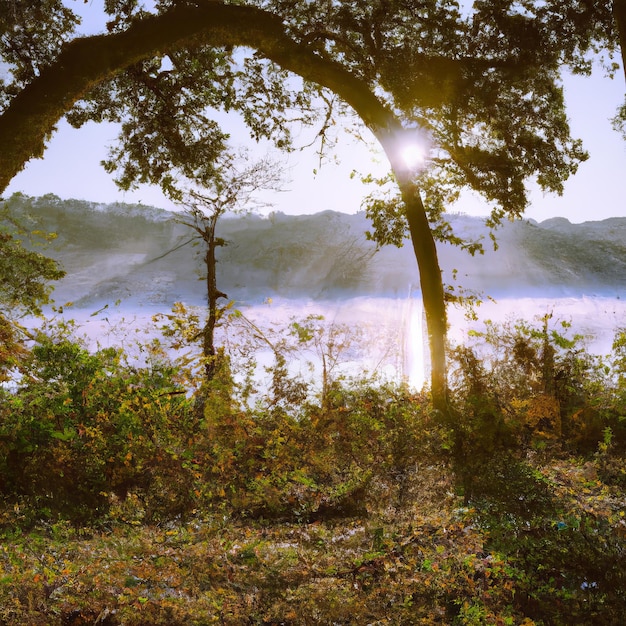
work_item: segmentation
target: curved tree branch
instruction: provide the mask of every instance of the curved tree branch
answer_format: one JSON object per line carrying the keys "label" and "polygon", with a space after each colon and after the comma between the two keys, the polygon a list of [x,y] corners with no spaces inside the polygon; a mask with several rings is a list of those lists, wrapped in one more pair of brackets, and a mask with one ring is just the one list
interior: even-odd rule
{"label": "curved tree branch", "polygon": [[57,59],[15,97],[0,119],[0,141],[3,148],[0,155],[0,192],[30,159],[42,156],[46,141],[55,129],[55,124],[71,107],[94,86],[139,61],[169,49],[202,43],[218,46],[247,46],[255,49],[285,68],[333,90],[357,110],[368,127],[383,127],[389,123],[388,112],[363,84],[338,64],[321,58],[288,36],[280,17],[254,7],[211,2],[201,7],[178,6],[160,16],[151,16],[136,22],[124,32],[80,38],[65,44]]}
{"label": "curved tree branch", "polygon": [[441,276],[434,242],[420,195],[399,155],[398,145],[404,134],[402,124],[393,111],[377,98],[367,83],[352,74],[340,64],[325,58],[305,44],[292,39],[279,17],[255,7],[210,2],[200,7],[178,6],[159,16],[151,16],[136,22],[123,32],[77,39],[65,45],[54,63],[42,71],[11,103],[0,119],[0,191],[4,189],[30,158],[41,156],[57,121],[93,87],[140,60],[177,47],[211,44],[215,46],[244,46],[252,48],[281,67],[334,92],[351,106],[380,142],[394,171],[406,206],[409,228],[418,265],[430,338],[432,373],[432,393],[436,404],[443,408],[446,396],[444,347],[446,331],[446,317]]}

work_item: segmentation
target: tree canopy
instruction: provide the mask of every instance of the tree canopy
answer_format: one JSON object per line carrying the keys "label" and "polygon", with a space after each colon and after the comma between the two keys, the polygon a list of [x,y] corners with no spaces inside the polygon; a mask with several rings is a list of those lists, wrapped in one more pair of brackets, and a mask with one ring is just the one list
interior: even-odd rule
{"label": "tree canopy", "polygon": [[[609,69],[618,46],[620,2],[580,0],[564,3],[558,0],[475,0],[471,7],[453,0],[373,0],[358,3],[266,0],[232,3],[202,0],[157,0],[147,6],[137,0],[106,0],[107,34],[76,39],[72,1],[4,3],[0,19],[2,57],[12,77],[2,85],[0,184],[3,189],[29,158],[40,156],[57,120],[69,111],[68,120],[77,127],[88,120],[121,122],[120,143],[113,149],[106,168],[116,172],[124,188],[144,181],[171,188],[173,169],[186,174],[191,163],[209,179],[217,157],[227,142],[227,133],[218,125],[214,111],[239,112],[255,138],[267,137],[282,149],[294,148],[292,125],[317,122],[321,139],[338,119],[357,114],[350,122],[370,129],[387,154],[405,207],[389,216],[407,224],[418,263],[433,355],[433,391],[444,386],[445,306],[433,235],[448,236],[446,228],[437,228],[444,209],[466,186],[480,193],[492,207],[492,220],[521,216],[528,202],[527,184],[535,180],[543,190],[561,193],[563,183],[586,157],[580,142],[571,136],[564,105],[560,71],[564,67],[586,74],[599,54]],[[429,143],[428,166],[417,170],[406,165],[400,156],[403,146],[418,139]],[[159,127],[173,130],[160,134]]]}
{"label": "tree canopy", "polygon": [[[10,199],[0,211],[0,317],[8,313],[12,314],[25,312],[33,314],[41,313],[41,306],[49,303],[51,289],[48,282],[62,278],[65,273],[56,262],[40,253],[35,247],[45,247],[46,243],[55,236],[41,231],[28,223],[28,215],[22,210],[18,220],[12,213],[13,203]],[[17,203],[24,197],[18,194],[11,199]]]}
{"label": "tree canopy", "polygon": [[[291,144],[289,121],[312,121],[321,88],[333,90],[356,111],[367,125],[389,125],[384,113],[394,113],[405,128],[420,128],[433,145],[431,166],[424,179],[438,179],[424,195],[428,209],[434,209],[463,185],[471,186],[504,212],[519,216],[527,203],[524,182],[534,175],[546,190],[558,192],[584,152],[570,136],[563,108],[559,71],[565,64],[578,72],[590,71],[590,51],[614,53],[619,39],[609,2],[515,2],[508,0],[475,2],[471,11],[453,0],[345,2],[249,2],[243,3],[158,1],[153,13],[167,14],[169,35],[162,32],[166,20],[159,21],[137,1],[107,1],[109,40],[134,49],[131,55],[117,52],[127,70],[104,82],[101,73],[81,89],[82,100],[69,116],[74,125],[106,119],[123,123],[120,147],[112,151],[123,186],[150,181],[166,185],[170,172],[161,159],[166,148],[182,166],[203,161],[210,177],[213,160],[226,136],[214,118],[214,110],[241,112],[254,138],[269,137],[282,148]],[[4,107],[37,77],[43,77],[61,54],[65,70],[85,73],[100,63],[111,73],[118,62],[104,36],[67,44],[77,23],[69,1],[7,3],[0,24],[5,34],[1,51],[14,79],[3,84]],[[177,143],[163,144],[159,123],[177,127]],[[67,61],[79,62],[77,49],[85,49],[82,67],[67,67]],[[307,83],[286,79],[288,71],[302,76]],[[366,89],[377,97],[378,106],[364,98]]]}

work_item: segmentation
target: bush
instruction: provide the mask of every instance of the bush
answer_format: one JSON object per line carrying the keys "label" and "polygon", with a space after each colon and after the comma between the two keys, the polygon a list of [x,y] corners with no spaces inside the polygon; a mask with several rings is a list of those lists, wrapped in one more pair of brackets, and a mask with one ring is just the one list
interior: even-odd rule
{"label": "bush", "polygon": [[428,404],[426,397],[413,397],[404,387],[362,385],[356,384],[352,387],[335,385],[324,399],[324,405],[304,404],[296,414],[276,409],[276,402],[266,409],[259,405],[255,411],[246,411],[225,400],[227,393],[216,404],[216,387],[225,384],[219,378],[211,383],[214,388],[204,414],[208,448],[196,454],[205,470],[204,481],[211,488],[210,498],[214,504],[225,503],[239,513],[259,517],[305,520],[313,518],[365,514],[368,504],[374,504],[378,493],[402,492],[402,478],[422,459],[428,428]]}
{"label": "bush", "polygon": [[539,328],[522,321],[500,326],[487,322],[485,332],[473,332],[470,345],[456,347],[451,353],[453,368],[451,385],[459,438],[458,444],[467,458],[482,454],[486,459],[497,450],[554,447],[577,453],[594,453],[605,429],[608,425],[621,433],[624,427],[619,423],[619,389],[615,388],[619,377],[619,359],[614,358],[613,368],[602,358],[585,352],[581,336],[568,337],[570,325],[562,321],[553,329],[551,314],[543,317]]}
{"label": "bush", "polygon": [[25,497],[43,518],[63,517],[79,524],[101,518],[108,512],[111,493],[122,499],[132,490],[142,490],[150,501],[154,515],[169,514],[186,506],[170,495],[165,502],[154,495],[155,481],[170,486],[183,479],[186,494],[191,490],[182,465],[188,440],[193,431],[189,401],[171,382],[174,373],[169,365],[164,363],[138,369],[125,364],[123,353],[112,348],[91,353],[80,343],[62,333],[58,336],[39,335],[25,362],[19,387],[13,392],[3,392],[0,402],[0,463],[2,479],[0,490],[7,501]]}
{"label": "bush", "polygon": [[626,545],[607,521],[568,504],[568,500],[555,496],[553,487],[544,476],[524,462],[516,462],[509,459],[490,463],[475,483],[472,504],[475,508],[478,522],[487,535],[486,549],[505,556],[510,566],[510,574],[515,582],[514,606],[516,610],[540,623],[551,624],[616,624],[626,608],[626,576],[622,561]]}

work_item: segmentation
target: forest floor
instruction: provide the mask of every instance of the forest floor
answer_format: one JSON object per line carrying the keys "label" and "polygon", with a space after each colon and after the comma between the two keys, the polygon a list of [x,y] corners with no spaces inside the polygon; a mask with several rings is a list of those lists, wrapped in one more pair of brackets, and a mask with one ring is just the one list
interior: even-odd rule
{"label": "forest floor", "polygon": [[623,489],[608,485],[599,478],[599,460],[562,459],[532,463],[535,478],[558,500],[562,514],[551,521],[543,512],[531,512],[525,521],[509,527],[511,551],[507,552],[493,542],[494,525],[455,495],[450,472],[445,466],[416,467],[400,492],[363,517],[294,521],[234,519],[227,514],[195,512],[189,519],[148,526],[138,521],[140,502],[132,497],[119,504],[118,521],[98,530],[73,527],[67,523],[47,524],[28,532],[5,530],[0,552],[0,625],[80,625],[306,624],[559,624],[561,617],[547,615],[546,603],[573,603],[572,615],[597,615],[597,624],[615,624],[602,608],[612,593],[560,557],[562,578],[579,575],[578,583],[567,594],[554,571],[544,579],[547,587],[540,590],[535,572],[527,571],[521,561],[522,547],[534,541],[539,554],[546,550],[546,564],[554,561],[552,551],[564,552],[558,538],[565,537],[565,552],[577,552],[573,533],[587,537],[582,519],[593,519],[604,540],[624,551],[626,495]]}

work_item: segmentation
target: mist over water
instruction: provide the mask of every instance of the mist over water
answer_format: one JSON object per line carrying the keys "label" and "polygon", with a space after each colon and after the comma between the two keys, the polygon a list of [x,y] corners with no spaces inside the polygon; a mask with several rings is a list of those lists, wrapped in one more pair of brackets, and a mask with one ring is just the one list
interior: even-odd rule
{"label": "mist over water", "polygon": [[[243,305],[239,307],[244,316],[261,329],[271,329],[288,334],[288,325],[293,320],[301,322],[309,315],[322,315],[326,325],[345,326],[360,334],[352,345],[341,354],[337,372],[349,376],[376,376],[381,379],[405,382],[419,390],[428,379],[429,365],[427,338],[422,304],[418,294],[413,293],[403,298],[361,297],[321,301],[306,299],[277,298],[269,302]],[[586,348],[593,354],[605,355],[610,353],[615,331],[626,326],[626,301],[619,298],[582,296],[562,298],[505,298],[495,302],[487,301],[477,309],[478,321],[468,320],[464,310],[452,306],[448,308],[450,325],[449,338],[454,345],[467,342],[469,330],[484,330],[484,322],[488,320],[499,324],[523,320],[540,328],[543,315],[552,314],[551,327],[560,329],[560,321],[571,323],[570,337],[575,333],[584,335]],[[135,343],[149,340],[159,335],[152,315],[170,312],[170,308],[152,305],[126,305],[122,302],[93,315],[95,309],[87,308],[68,309],[65,316],[78,322],[78,336],[84,336],[92,347],[121,346],[133,353]],[[305,351],[293,356],[292,370],[313,377],[310,366],[319,368],[319,359],[313,351]],[[236,328],[226,337],[218,331],[217,343],[227,341],[232,345],[239,340]],[[261,365],[270,365],[273,360],[271,350],[261,350],[258,355]],[[191,307],[202,315],[203,306],[197,303]]]}
{"label": "mist over water", "polygon": [[[363,214],[349,215],[326,211],[313,215],[291,216],[276,213],[264,218],[256,215],[223,219],[217,232],[227,243],[218,256],[218,286],[244,315],[262,328],[282,328],[285,334],[292,319],[301,321],[309,315],[322,315],[327,325],[348,325],[360,336],[341,355],[342,368],[349,374],[378,374],[388,379],[405,380],[418,389],[428,377],[428,353],[416,262],[410,244],[398,249],[389,245],[380,250],[363,235],[371,226]],[[584,334],[591,353],[609,354],[616,329],[626,327],[626,217],[574,225],[562,218],[508,223],[496,231],[499,249],[491,249],[488,230],[480,219],[456,214],[448,217],[457,234],[471,241],[484,241],[485,251],[472,257],[457,247],[444,244],[437,246],[444,282],[454,285],[455,293],[465,290],[483,297],[484,304],[477,309],[478,322],[466,320],[463,310],[449,306],[450,340],[455,343],[465,342],[471,329],[482,330],[485,319],[498,323],[522,319],[539,327],[541,317],[552,313],[552,328],[561,321],[572,322],[571,334]],[[170,212],[138,205],[103,205],[45,197],[32,201],[15,199],[10,209],[16,218],[37,216],[37,228],[58,234],[53,247],[45,252],[58,259],[67,273],[53,294],[57,304],[75,303],[65,308],[66,318],[75,318],[92,345],[132,347],[136,340],[145,340],[157,334],[152,315],[169,312],[176,301],[203,310],[204,296],[202,249],[191,247],[189,229],[174,221]],[[301,359],[303,369],[317,358],[310,349]],[[232,333],[223,339],[238,340]]]}
{"label": "mist over water", "polygon": [[[414,387],[421,388],[425,380],[423,313],[420,300],[413,298],[404,299],[359,297],[342,300],[317,301],[308,299],[293,299],[279,298],[261,303],[237,305],[237,310],[273,341],[288,335],[291,321],[303,323],[308,316],[323,316],[323,327],[347,330],[347,345],[340,352],[335,373],[353,377],[372,377],[392,381],[405,381]],[[163,323],[152,320],[155,315],[172,313],[170,308],[152,305],[126,304],[122,303],[102,309],[106,303],[94,308],[68,308],[62,317],[76,321],[78,336],[84,338],[91,348],[121,347],[140,358],[136,345],[161,336],[157,327]],[[232,348],[244,343],[251,327],[236,321],[217,330],[216,344]],[[315,375],[309,368],[319,369],[319,357],[313,346],[303,347],[300,351],[292,353],[291,372],[301,371],[307,376]],[[257,357],[262,366],[269,366],[273,360],[272,351],[266,348],[258,350]],[[192,312],[204,317],[204,307],[198,303],[187,305]]]}
{"label": "mist over water", "polygon": [[462,310],[449,308],[450,339],[459,343],[467,340],[467,334],[470,329],[479,330],[483,329],[486,320],[502,323],[513,322],[519,320],[533,322],[539,327],[541,318],[546,315],[551,315],[550,328],[558,328],[561,321],[571,323],[570,337],[576,334],[584,336],[585,346],[591,354],[604,355],[610,353],[615,334],[618,329],[626,328],[626,300],[614,297],[584,295],[579,297],[564,297],[560,298],[540,297],[505,298],[494,301],[485,301],[478,309],[479,320],[475,322],[465,320]]}

